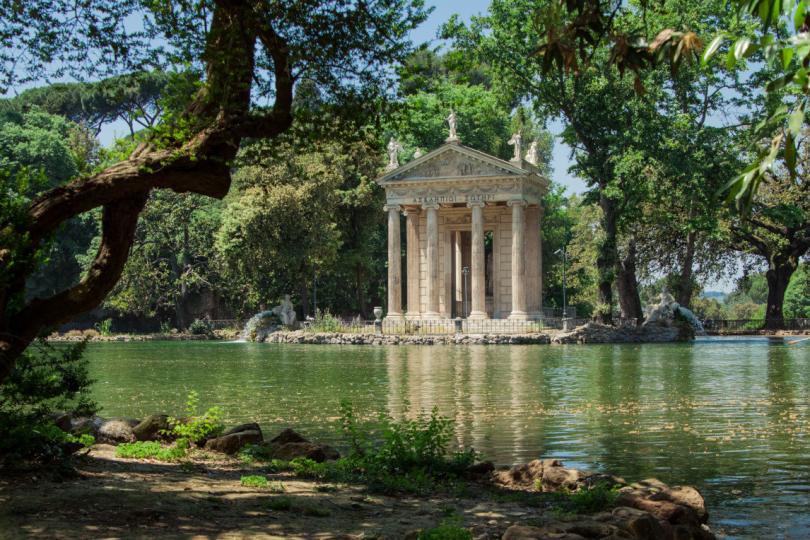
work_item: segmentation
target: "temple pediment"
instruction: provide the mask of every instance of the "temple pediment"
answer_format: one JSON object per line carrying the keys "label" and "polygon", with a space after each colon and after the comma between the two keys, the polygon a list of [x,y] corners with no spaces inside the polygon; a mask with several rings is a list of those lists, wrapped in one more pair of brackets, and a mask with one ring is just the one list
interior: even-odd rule
{"label": "temple pediment", "polygon": [[457,144],[446,144],[438,149],[384,174],[378,180],[379,184],[412,180],[419,181],[437,179],[503,177],[518,177],[530,175],[534,172],[531,165],[525,163],[526,169],[522,168],[513,163],[502,160],[473,149]]}

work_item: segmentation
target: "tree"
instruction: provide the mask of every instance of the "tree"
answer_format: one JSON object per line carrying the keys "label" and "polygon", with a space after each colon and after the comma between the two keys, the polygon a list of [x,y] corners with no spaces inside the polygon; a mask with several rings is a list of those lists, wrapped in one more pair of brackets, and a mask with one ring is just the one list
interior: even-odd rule
{"label": "tree", "polygon": [[[175,60],[191,63],[203,73],[203,81],[188,108],[176,115],[167,115],[126,160],[37,196],[30,204],[10,204],[0,226],[0,383],[7,378],[21,352],[41,331],[98,305],[117,282],[129,254],[139,216],[152,189],[163,188],[221,198],[229,191],[230,165],[244,138],[271,139],[286,131],[292,122],[292,100],[296,82],[305,78],[316,82],[330,99],[339,100],[344,94],[371,93],[381,87],[381,66],[408,52],[405,34],[427,16],[421,0],[399,0],[383,2],[261,0],[250,4],[226,0],[200,1],[191,9],[184,3],[156,3],[92,1],[79,12],[78,24],[64,24],[66,18],[74,16],[73,3],[65,0],[36,0],[0,6],[0,32],[7,47],[0,61],[0,74],[6,87],[20,78],[40,78],[51,70],[54,75],[105,75],[115,68],[130,72]],[[97,255],[81,282],[53,296],[25,301],[21,295],[26,279],[35,271],[37,252],[60,225],[69,219],[98,207],[102,208],[102,232]],[[129,31],[124,21],[131,16],[144,19],[144,30]],[[260,108],[253,103],[253,95],[271,104]]]}
{"label": "tree", "polygon": [[[783,307],[786,293],[792,277],[798,268],[801,260],[810,249],[810,182],[801,174],[792,179],[770,174],[765,176],[759,189],[753,200],[750,214],[730,214],[728,225],[732,248],[747,254],[752,254],[762,258],[767,266],[765,277],[768,287],[764,326],[769,329],[779,329],[784,327]],[[800,147],[802,154],[799,170],[805,171],[810,153],[804,142]]]}

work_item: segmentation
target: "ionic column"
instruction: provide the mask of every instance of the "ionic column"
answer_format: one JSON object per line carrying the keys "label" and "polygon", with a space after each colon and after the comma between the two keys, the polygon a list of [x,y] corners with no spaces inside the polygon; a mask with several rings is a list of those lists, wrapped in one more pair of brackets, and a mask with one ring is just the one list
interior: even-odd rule
{"label": "ionic column", "polygon": [[541,251],[540,218],[542,210],[539,206],[533,205],[526,208],[525,213],[525,250],[526,294],[527,311],[530,319],[536,320],[542,318],[541,305]]}
{"label": "ionic column", "polygon": [[402,317],[401,296],[401,257],[400,234],[400,219],[399,215],[401,208],[399,205],[387,205],[383,208],[388,212],[388,309],[387,318],[398,319]]}
{"label": "ionic column", "polygon": [[469,315],[469,319],[484,319],[488,318],[486,311],[485,261],[485,240],[483,210],[484,202],[471,202],[466,205],[472,209],[471,260],[471,311]]}
{"label": "ionic column", "polygon": [[438,222],[438,204],[429,204],[422,207],[426,210],[427,232],[427,249],[426,253],[427,263],[426,289],[427,293],[427,302],[426,311],[422,317],[426,319],[435,319],[440,318],[439,309],[439,275]]}
{"label": "ionic column", "polygon": [[419,319],[420,315],[420,266],[419,209],[412,207],[405,209],[404,213],[406,217],[406,228],[407,286],[407,313],[406,318],[411,319]]}
{"label": "ionic column", "polygon": [[525,211],[526,202],[522,200],[512,200],[507,203],[512,208],[512,241],[511,264],[512,299],[512,309],[508,319],[515,320],[527,320],[525,285],[526,272],[524,247]]}

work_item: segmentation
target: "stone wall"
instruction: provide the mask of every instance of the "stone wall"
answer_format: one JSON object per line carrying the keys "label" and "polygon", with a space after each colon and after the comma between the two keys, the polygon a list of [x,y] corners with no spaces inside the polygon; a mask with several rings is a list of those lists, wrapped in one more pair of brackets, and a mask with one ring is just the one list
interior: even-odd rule
{"label": "stone wall", "polygon": [[269,334],[264,342],[269,343],[310,344],[361,345],[436,345],[459,344],[467,345],[522,344],[550,344],[550,335],[541,333],[529,334],[486,334],[408,335],[364,334],[338,333],[316,333],[300,331],[285,332],[281,331]]}

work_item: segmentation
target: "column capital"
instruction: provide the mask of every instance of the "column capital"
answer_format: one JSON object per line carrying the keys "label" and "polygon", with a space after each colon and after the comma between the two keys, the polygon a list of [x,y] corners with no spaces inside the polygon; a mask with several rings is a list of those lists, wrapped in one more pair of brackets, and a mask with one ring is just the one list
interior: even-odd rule
{"label": "column capital", "polygon": [[482,208],[486,206],[485,202],[481,201],[470,201],[465,205],[469,208],[477,207],[481,207]]}
{"label": "column capital", "polygon": [[522,199],[512,199],[508,201],[507,202],[507,206],[511,207],[514,206],[527,206],[527,201],[521,198]]}
{"label": "column capital", "polygon": [[441,206],[437,203],[426,203],[421,205],[422,209],[428,210],[431,209],[438,210]]}
{"label": "column capital", "polygon": [[383,210],[387,212],[394,211],[400,212],[399,211],[403,208],[399,205],[384,205]]}
{"label": "column capital", "polygon": [[413,215],[417,215],[421,213],[421,208],[417,206],[406,206],[408,207],[404,207],[402,211],[405,216]]}

